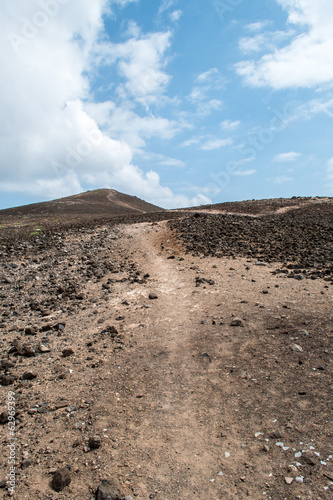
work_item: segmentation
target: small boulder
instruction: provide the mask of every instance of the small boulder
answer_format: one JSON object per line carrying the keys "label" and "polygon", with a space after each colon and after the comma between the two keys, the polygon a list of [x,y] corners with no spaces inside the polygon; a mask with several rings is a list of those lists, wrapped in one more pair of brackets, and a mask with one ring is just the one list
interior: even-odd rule
{"label": "small boulder", "polygon": [[1,368],[6,371],[9,370],[15,366],[15,363],[12,361],[7,359],[3,359],[2,361],[1,359]]}
{"label": "small boulder", "polygon": [[15,380],[15,378],[13,376],[9,375],[1,375],[0,378],[0,385],[4,386],[8,386],[13,384]]}
{"label": "small boulder", "polygon": [[38,374],[35,372],[27,371],[29,372],[25,372],[22,376],[22,379],[25,380],[33,380],[37,378]]}
{"label": "small boulder", "polygon": [[96,500],[122,500],[122,496],[120,496],[120,494],[119,490],[112,485],[109,481],[105,480],[104,480],[98,488],[96,494]]}
{"label": "small boulder", "polygon": [[238,318],[234,318],[230,324],[230,326],[235,327],[244,327],[244,324],[242,319]]}
{"label": "small boulder", "polygon": [[63,349],[62,353],[63,357],[68,357],[73,355],[74,353],[73,349],[71,348],[66,348],[64,349]]}
{"label": "small boulder", "polygon": [[313,453],[309,452],[307,452],[303,454],[301,458],[302,463],[307,464],[305,465],[315,466],[316,464],[316,457]]}
{"label": "small boulder", "polygon": [[277,430],[277,431],[272,432],[269,437],[272,439],[278,439],[282,438],[282,436],[281,432]]}
{"label": "small boulder", "polygon": [[35,327],[29,327],[25,328],[25,335],[32,336],[36,336],[37,334],[37,328]]}
{"label": "small boulder", "polygon": [[8,413],[6,410],[4,411],[0,414],[0,424],[4,424],[8,423]]}
{"label": "small boulder", "polygon": [[55,473],[52,480],[52,487],[54,491],[59,492],[61,491],[67,486],[71,483],[71,477],[70,472],[68,468],[59,468]]}
{"label": "small boulder", "polygon": [[89,440],[88,444],[90,449],[96,449],[100,448],[102,443],[101,441],[101,437],[99,436],[93,436],[89,438]]}

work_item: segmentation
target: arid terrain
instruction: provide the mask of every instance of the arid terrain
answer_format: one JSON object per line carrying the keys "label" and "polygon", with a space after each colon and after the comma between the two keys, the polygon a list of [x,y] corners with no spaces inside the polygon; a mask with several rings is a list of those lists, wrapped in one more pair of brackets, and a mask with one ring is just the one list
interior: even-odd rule
{"label": "arid terrain", "polygon": [[[321,198],[301,198],[231,203],[180,211],[164,211],[152,206],[151,213],[129,197],[120,201],[127,204],[125,212],[94,214],[94,209],[82,209],[82,219],[72,216],[70,204],[59,218],[54,211],[41,221],[40,209],[34,215],[35,230],[22,219],[28,207],[0,212],[0,276],[1,392],[0,421],[1,455],[0,498],[38,500],[149,499],[164,500],[299,499],[328,500],[333,497],[332,400],[333,199]],[[7,490],[10,435],[7,406],[9,392],[15,395],[15,494]]]}

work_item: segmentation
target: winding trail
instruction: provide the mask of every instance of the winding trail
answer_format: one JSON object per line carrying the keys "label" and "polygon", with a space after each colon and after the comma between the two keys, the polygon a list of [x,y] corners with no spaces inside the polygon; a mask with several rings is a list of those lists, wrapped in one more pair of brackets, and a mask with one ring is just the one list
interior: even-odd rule
{"label": "winding trail", "polygon": [[137,261],[141,262],[149,272],[159,299],[152,304],[153,314],[149,314],[145,350],[149,367],[150,380],[145,391],[145,399],[151,409],[146,413],[135,441],[137,448],[149,453],[151,459],[149,475],[154,477],[163,493],[162,498],[175,499],[206,498],[215,498],[216,489],[211,482],[202,480],[217,473],[219,450],[213,438],[215,424],[215,409],[211,412],[210,406],[214,406],[214,400],[207,404],[205,393],[214,369],[208,357],[198,353],[198,328],[201,318],[199,298],[193,295],[193,280],[185,273],[178,270],[180,266],[160,253],[158,246],[158,233],[153,232],[149,225],[140,225],[126,227],[125,233],[132,238]]}

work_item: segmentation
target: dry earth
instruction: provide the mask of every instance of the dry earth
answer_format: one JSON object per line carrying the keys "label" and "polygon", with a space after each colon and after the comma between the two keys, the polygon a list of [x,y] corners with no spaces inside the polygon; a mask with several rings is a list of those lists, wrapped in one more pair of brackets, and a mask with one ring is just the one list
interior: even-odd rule
{"label": "dry earth", "polygon": [[[24,246],[22,250],[3,251],[0,295],[2,319],[0,323],[2,359],[12,361],[14,366],[3,366],[1,393],[1,444],[2,498],[9,498],[4,482],[8,473],[9,437],[6,415],[7,393],[13,390],[16,404],[16,491],[13,498],[44,500],[109,498],[95,495],[103,479],[109,480],[121,500],[127,495],[139,499],[174,500],[285,499],[331,499],[333,490],[332,410],[332,283],[323,279],[288,279],[285,273],[274,273],[282,264],[277,262],[259,263],[255,257],[218,257],[191,253],[165,222],[145,222],[138,224],[100,227],[54,234],[50,245],[42,241]],[[51,489],[53,473],[62,466],[70,468],[71,482],[59,494]]]}

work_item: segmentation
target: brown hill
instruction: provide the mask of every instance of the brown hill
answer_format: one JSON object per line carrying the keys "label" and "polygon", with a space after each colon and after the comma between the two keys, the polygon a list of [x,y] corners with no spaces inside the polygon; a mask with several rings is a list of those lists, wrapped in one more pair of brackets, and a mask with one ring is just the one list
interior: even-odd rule
{"label": "brown hill", "polygon": [[157,219],[164,218],[163,214],[168,214],[165,210],[136,197],[124,194],[111,189],[99,189],[59,199],[12,208],[0,210],[0,241],[18,240],[48,232],[52,232],[71,227],[91,227],[111,220],[119,223],[138,218],[156,217]]}
{"label": "brown hill", "polygon": [[21,223],[25,219],[38,218],[47,219],[75,217],[108,216],[130,214],[149,213],[164,210],[159,207],[148,203],[136,197],[124,194],[111,189],[99,189],[51,201],[11,208],[0,211],[0,220],[2,223],[12,221],[18,218]]}

